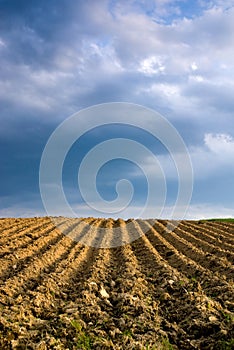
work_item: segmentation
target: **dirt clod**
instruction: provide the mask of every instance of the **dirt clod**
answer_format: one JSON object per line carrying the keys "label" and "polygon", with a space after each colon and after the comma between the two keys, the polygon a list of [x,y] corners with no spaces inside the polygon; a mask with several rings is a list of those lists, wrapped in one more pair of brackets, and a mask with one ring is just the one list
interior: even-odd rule
{"label": "dirt clod", "polygon": [[[50,217],[22,219],[0,219],[0,349],[58,350],[97,349],[129,350],[158,349],[189,350],[194,349],[215,350],[234,349],[234,225],[229,223],[182,221],[178,226],[165,220],[135,220],[82,218],[78,219],[57,218],[59,224],[56,228]],[[86,246],[77,240],[72,240],[75,227],[77,235],[87,235],[89,241],[106,238],[99,233],[99,228],[107,228],[110,240],[127,240],[129,235],[141,237],[131,243],[108,249],[100,249]],[[114,238],[114,227],[119,236]]]}

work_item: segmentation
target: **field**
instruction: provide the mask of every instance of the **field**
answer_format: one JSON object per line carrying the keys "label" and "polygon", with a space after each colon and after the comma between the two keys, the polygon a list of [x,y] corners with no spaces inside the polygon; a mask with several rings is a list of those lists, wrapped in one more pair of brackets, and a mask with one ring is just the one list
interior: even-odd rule
{"label": "field", "polygon": [[[67,236],[54,226],[49,217],[21,219],[0,219],[0,349],[62,349],[177,349],[181,350],[186,349],[234,349],[234,266],[234,223],[214,221],[183,221],[171,232],[167,227],[167,222],[163,220],[120,220],[87,218],[74,220],[62,218],[61,225],[65,225]],[[136,232],[143,231],[147,233],[129,245],[108,249],[89,247],[77,242],[69,237],[75,226],[85,228],[92,238],[92,231],[97,235],[100,228],[107,227],[111,236],[114,227],[119,227],[120,233],[127,235],[132,233],[128,229],[129,221]]]}

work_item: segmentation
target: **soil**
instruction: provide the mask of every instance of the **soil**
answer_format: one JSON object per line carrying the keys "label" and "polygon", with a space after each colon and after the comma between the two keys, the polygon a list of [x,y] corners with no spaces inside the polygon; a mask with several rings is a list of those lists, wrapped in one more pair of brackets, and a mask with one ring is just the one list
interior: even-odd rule
{"label": "soil", "polygon": [[[77,222],[61,217],[60,224],[66,226],[66,236],[56,227],[49,217],[21,219],[0,219],[0,350],[15,349],[61,350],[68,349],[160,349],[188,350],[197,349],[234,349],[234,223],[196,221],[181,221],[177,227],[176,222],[169,223],[164,220],[135,220],[80,218]],[[93,232],[97,235],[100,228],[108,228],[110,236],[117,226],[123,236],[135,234],[142,236],[130,244],[112,248],[98,248],[86,246],[68,237],[75,225],[92,238]]]}

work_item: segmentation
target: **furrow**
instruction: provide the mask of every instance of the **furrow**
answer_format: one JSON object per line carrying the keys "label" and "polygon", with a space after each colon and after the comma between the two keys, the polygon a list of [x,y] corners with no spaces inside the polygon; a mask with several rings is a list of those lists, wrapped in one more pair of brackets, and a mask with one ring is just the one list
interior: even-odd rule
{"label": "furrow", "polygon": [[220,233],[224,234],[225,237],[233,239],[234,235],[234,224],[230,223],[214,222],[205,222],[201,225],[212,229],[217,229]]}
{"label": "furrow", "polygon": [[228,250],[228,249],[232,249],[234,248],[234,244],[230,243],[229,239],[227,239],[223,236],[213,231],[209,230],[198,224],[192,224],[185,222],[187,221],[183,221],[179,223],[179,228],[183,228],[183,230],[198,239],[215,247]]}
{"label": "furrow", "polygon": [[[110,331],[109,333],[114,344],[119,340],[121,340],[123,348],[128,348],[129,345],[132,348],[138,348],[143,341],[143,334],[147,334],[145,341],[149,346],[158,345],[160,348],[160,334],[159,330],[160,324],[160,318],[158,314],[158,301],[154,299],[154,288],[148,284],[147,277],[147,272],[140,266],[132,244],[124,244],[125,240],[128,242],[130,237],[135,234],[134,226],[132,222],[125,223],[121,218],[114,222],[114,230],[113,245],[116,245],[116,240],[122,241],[123,245],[111,249],[111,258],[112,262],[110,286],[108,290],[110,294],[109,302],[111,303],[109,314],[111,317],[113,327],[115,324],[115,331]],[[128,334],[128,331],[131,335],[131,340],[124,334]]]}
{"label": "furrow", "polygon": [[97,248],[97,241],[100,245],[105,238],[105,234],[103,229],[110,230],[112,223],[110,218],[107,223],[109,227],[105,227],[106,221],[105,219],[96,219],[90,226],[88,231],[85,232],[85,235],[82,234],[80,235],[83,239],[85,236],[87,244],[90,244],[90,249],[92,250],[92,254],[89,261],[87,261],[87,266],[84,266],[84,269],[76,271],[76,273],[73,277],[73,280],[77,280],[76,289],[77,291],[78,285],[83,289],[88,284],[95,280],[99,283],[99,282],[103,280],[108,273],[107,267],[109,263],[109,249]]}
{"label": "furrow", "polygon": [[[77,284],[73,283],[78,275],[81,281],[86,280],[85,273],[91,270],[93,264],[93,260],[98,253],[98,249],[92,248],[94,247],[85,246],[72,239],[75,244],[75,250],[70,252],[67,260],[68,264],[66,264],[66,261],[61,262],[56,268],[54,275],[58,283],[60,289],[60,293],[72,280],[71,286],[77,288]],[[81,232],[84,231],[87,233],[90,229],[93,235],[102,221],[93,219],[88,221],[86,220],[79,224]],[[73,235],[72,231],[67,235],[70,240]],[[78,230],[74,230],[75,232]],[[64,269],[63,267],[67,267]],[[78,249],[77,251],[76,246]]]}
{"label": "furrow", "polygon": [[[147,238],[143,234],[141,238],[133,242],[131,247],[139,264],[138,267],[143,273],[149,290],[148,297],[159,301],[159,314],[162,318],[161,328],[168,333],[170,342],[179,349],[191,349],[191,342],[193,336],[188,329],[188,324],[192,324],[195,326],[198,320],[203,317],[204,313],[205,304],[212,304],[214,309],[207,313],[207,319],[214,310],[220,315],[226,310],[221,306],[219,302],[211,299],[203,293],[203,306],[199,305],[201,290],[200,284],[197,289],[192,283],[192,286],[185,276],[169,265],[160,256]],[[188,306],[190,304],[191,313],[185,322],[181,322]],[[135,230],[138,230],[138,236],[141,229],[137,222],[134,222]],[[134,232],[134,227],[127,225],[129,233]],[[206,319],[203,326],[205,330],[208,328]],[[175,323],[177,332],[176,337],[173,330]],[[157,257],[156,260],[149,252],[151,252]],[[184,308],[180,306],[183,299]],[[143,252],[147,246],[147,249],[144,256]],[[180,313],[176,311],[174,310],[180,310]],[[130,255],[127,252],[127,257]],[[202,342],[203,340],[198,339]]]}
{"label": "furrow", "polygon": [[[50,223],[50,224],[39,226],[38,227],[34,229],[36,234],[32,234],[31,231],[23,234],[22,237],[13,239],[10,236],[10,238],[5,245],[5,246],[0,252],[0,257],[4,263],[4,259],[11,259],[11,256],[17,255],[19,257],[21,255],[22,251],[27,250],[37,243],[39,239],[41,239],[49,235],[55,228],[54,224]],[[17,245],[17,254],[15,248]]]}
{"label": "furrow", "polygon": [[37,257],[41,254],[47,250],[60,239],[63,237],[63,233],[62,233],[51,224],[45,229],[41,232],[40,237],[33,242],[33,244],[16,250],[15,249],[11,252],[1,259],[1,265],[0,269],[1,273],[1,280],[6,280],[4,279],[9,278],[14,274],[21,270],[24,266],[29,264],[33,258]]}
{"label": "furrow", "polygon": [[[45,302],[41,294],[46,291],[48,295],[48,290],[53,292],[53,296],[50,295],[47,301],[47,306],[41,309],[39,316],[42,317],[46,317],[57,308],[61,309],[61,314],[66,312],[72,309],[76,313],[78,306],[83,308],[86,313],[91,311],[89,310],[85,310],[86,301],[85,297],[86,293],[92,289],[94,285],[98,285],[105,277],[109,273],[107,268],[109,261],[109,255],[108,250],[94,248],[94,247],[83,246],[77,243],[73,240],[72,242],[75,243],[78,248],[79,253],[77,256],[77,252],[70,252],[69,263],[65,264],[66,269],[61,268],[65,262],[61,262],[52,275],[45,278],[37,290],[32,292],[34,301],[38,299],[38,293],[40,293],[41,299],[44,303]],[[86,223],[92,233],[93,239],[98,234],[98,230],[104,220],[97,219],[92,222]],[[84,298],[81,304],[76,301],[80,298]],[[69,301],[66,300],[69,295]]]}
{"label": "furrow", "polygon": [[66,254],[66,250],[73,245],[74,241],[73,241],[64,235],[64,232],[68,232],[74,228],[72,227],[77,225],[77,223],[68,226],[64,223],[63,233],[57,230],[52,231],[51,235],[49,236],[50,240],[45,242],[41,242],[42,246],[40,250],[36,249],[33,255],[30,259],[24,266],[20,266],[17,270],[13,268],[4,278],[5,282],[1,288],[1,292],[10,296],[10,297],[14,297],[21,293],[28,288],[32,290],[37,285],[40,283],[41,276],[44,272],[49,271],[54,268],[58,261]]}
{"label": "furrow", "polygon": [[[137,258],[140,259],[142,264],[146,263],[146,266],[151,266],[153,271],[153,267],[155,264],[156,271],[164,271],[165,273],[169,273],[171,277],[178,276],[179,272],[177,269],[169,265],[168,265],[167,261],[160,253],[156,248],[158,247],[153,246],[151,242],[148,238],[146,233],[150,230],[148,225],[143,226],[145,223],[145,221],[139,220],[133,220],[130,227],[128,223],[128,229],[130,233],[136,231],[138,236],[141,237],[139,240],[135,240],[132,244],[132,248],[135,253]],[[183,273],[180,277],[187,279]]]}
{"label": "furrow", "polygon": [[[234,284],[228,271],[233,266],[224,259],[232,256],[231,252],[216,244],[220,230],[224,242],[230,245],[231,227],[227,236],[222,235],[224,228],[208,225],[185,221],[175,228],[176,223],[163,220],[136,220],[81,218],[71,218],[55,217],[51,218],[16,219],[0,220],[0,226],[9,228],[0,237],[3,243],[9,238],[8,246],[3,247],[1,259],[2,279],[0,286],[0,348],[6,350],[14,348],[25,349],[65,349],[82,348],[102,350],[163,349],[186,350],[199,349],[210,350],[221,349],[230,344],[233,338]],[[19,235],[15,230],[17,225]],[[30,236],[32,226],[34,231]]]}
{"label": "furrow", "polygon": [[20,229],[15,228],[14,231],[7,233],[9,232],[5,232],[5,234],[1,236],[0,241],[0,245],[2,245],[6,244],[9,240],[10,239],[16,239],[14,240],[20,239],[26,235],[27,234],[32,234],[37,233],[38,229],[40,229],[48,226],[48,224],[51,224],[51,220],[42,222],[39,224],[36,220],[35,224],[28,222],[26,228],[24,224]]}
{"label": "furrow", "polygon": [[[233,269],[234,255],[234,254],[229,251],[230,250],[221,249],[220,247],[213,244],[211,244],[215,242],[210,243],[205,240],[200,239],[204,237],[203,233],[199,232],[199,237],[201,238],[198,238],[195,229],[188,227],[185,225],[181,223],[177,226],[173,225],[173,223],[170,223],[173,232],[183,239],[184,237],[185,241],[189,242],[201,251],[207,256],[213,256],[216,261],[219,260],[222,267],[224,266],[222,265],[229,266],[231,270]],[[188,229],[183,229],[186,228]],[[217,256],[218,258],[215,257]]]}
{"label": "furrow", "polygon": [[[226,308],[232,307],[222,299],[222,293],[226,293],[230,299],[234,298],[233,297],[233,283],[231,282],[228,283],[225,279],[220,280],[218,273],[212,273],[208,270],[203,267],[196,262],[180,252],[161,235],[167,229],[157,221],[157,228],[154,220],[153,225],[146,221],[141,220],[137,220],[140,226],[143,230],[143,232],[147,232],[146,236],[152,244],[162,257],[166,260],[168,264],[176,269],[181,273],[185,275],[190,281],[199,282],[203,289],[207,295],[211,295],[216,301],[220,302],[221,305]],[[167,234],[171,234],[169,230]]]}
{"label": "furrow", "polygon": [[209,228],[205,227],[205,225],[183,222],[182,224],[187,228],[194,230],[197,234],[203,237],[207,241],[211,243],[215,243],[217,245],[221,247],[227,247],[227,249],[233,249],[234,247],[234,237],[232,238],[226,236],[221,230],[217,229],[212,226]]}
{"label": "furrow", "polygon": [[188,235],[192,236],[197,240],[201,241],[202,242],[207,246],[208,246],[212,247],[216,249],[225,251],[226,255],[234,246],[224,243],[226,242],[226,238],[219,235],[211,235],[210,233],[204,232],[203,228],[199,225],[195,225],[188,223],[185,221],[181,221],[178,227],[184,230],[184,232],[188,233]]}
{"label": "furrow", "polygon": [[[159,300],[159,314],[162,318],[162,322],[160,326],[169,336],[170,343],[178,345],[178,349],[189,349],[193,348],[194,340],[192,329],[198,324],[199,320],[204,319],[203,326],[203,332],[200,332],[200,339],[197,339],[197,344],[202,344],[207,338],[206,333],[210,326],[209,317],[215,314],[221,316],[226,312],[230,315],[232,314],[216,300],[213,300],[211,296],[206,295],[200,284],[192,282],[185,277],[183,273],[179,273],[176,269],[167,264],[166,259],[163,266],[154,266],[154,259],[151,258],[149,251],[155,252],[155,256],[159,256],[156,260],[163,261],[159,254],[143,234],[142,238],[132,244],[132,247],[141,266],[146,266],[146,261],[149,266],[148,274],[145,272],[150,290],[155,290],[154,295],[154,299]],[[134,223],[136,230],[141,231],[141,226],[136,220]],[[142,254],[143,247],[148,247],[147,251],[145,255]],[[143,233],[148,228],[144,227]],[[190,314],[186,313],[189,308]],[[141,244],[144,239],[144,245]],[[144,257],[148,258],[145,261]]]}
{"label": "furrow", "polygon": [[[162,236],[179,251],[193,261],[203,268],[211,270],[215,273],[220,275],[220,278],[224,278],[229,280],[233,280],[234,274],[234,270],[232,266],[225,260],[218,259],[217,257],[205,254],[201,249],[196,247],[191,243],[187,240],[179,236],[177,233],[179,231],[177,228],[173,231],[166,229],[167,224],[165,223],[163,224],[158,221],[155,225],[156,231],[160,230],[160,235]],[[169,223],[172,229],[176,226],[172,222]],[[152,225],[153,220],[150,224]]]}
{"label": "furrow", "polygon": [[7,235],[11,233],[13,229],[14,233],[15,231],[25,227],[26,222],[27,220],[27,225],[35,222],[36,220],[38,225],[38,221],[44,220],[44,218],[33,218],[23,219],[19,218],[21,219],[14,219],[16,220],[8,219],[2,219],[2,223],[0,220],[0,232],[1,236],[5,234]]}

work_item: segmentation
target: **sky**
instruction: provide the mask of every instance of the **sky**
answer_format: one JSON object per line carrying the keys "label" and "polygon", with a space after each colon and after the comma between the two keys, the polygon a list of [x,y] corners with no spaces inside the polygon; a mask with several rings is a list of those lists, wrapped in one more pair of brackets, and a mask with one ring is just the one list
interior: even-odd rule
{"label": "sky", "polygon": [[[185,217],[191,219],[214,217],[234,217],[234,55],[234,1],[218,0],[209,1],[199,0],[84,0],[44,0],[31,2],[24,0],[0,0],[0,150],[1,154],[0,217],[22,217],[47,215],[41,199],[39,184],[39,173],[41,156],[49,137],[58,126],[73,114],[93,105],[112,102],[123,102],[137,104],[156,111],[169,121],[182,137],[190,155],[194,173],[193,194]],[[90,130],[73,144],[66,157],[63,168],[63,188],[67,199],[77,216],[95,215],[85,202],[77,183],[77,173],[82,160],[94,146],[109,139],[124,137],[141,143],[155,153],[165,173],[167,192],[163,215],[167,217],[176,200],[178,189],[178,180],[166,148],[145,131],[126,125],[106,125]],[[129,217],[135,216],[135,209],[143,207],[147,196],[147,181],[137,165],[124,159],[114,159],[104,165],[97,174],[97,187],[100,194],[105,200],[114,200],[116,196],[116,183],[123,178],[129,179],[134,187],[134,193],[128,212]],[[154,207],[149,207],[146,217],[154,217]],[[148,170],[153,167],[147,157],[143,163]],[[64,215],[60,207],[56,215]],[[115,215],[121,217],[121,211]]]}

